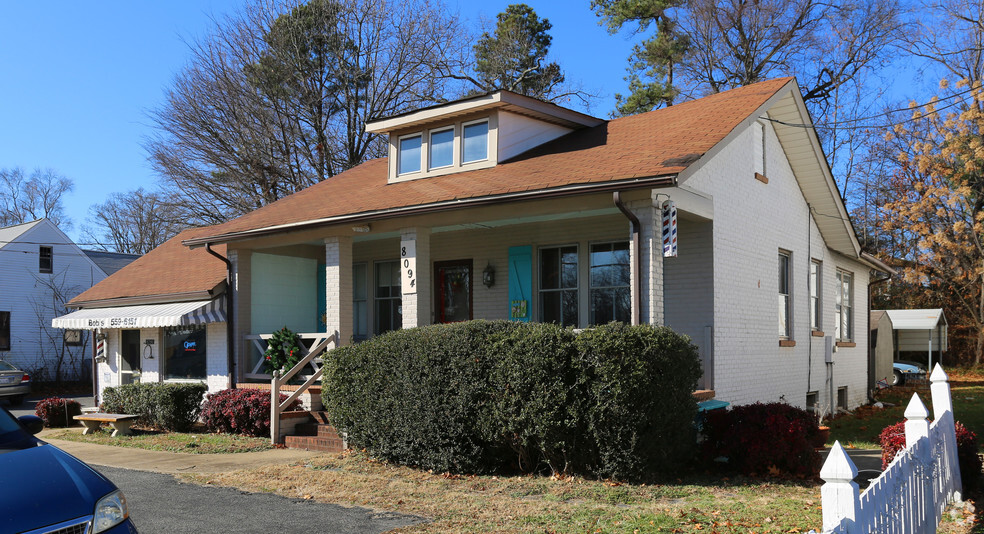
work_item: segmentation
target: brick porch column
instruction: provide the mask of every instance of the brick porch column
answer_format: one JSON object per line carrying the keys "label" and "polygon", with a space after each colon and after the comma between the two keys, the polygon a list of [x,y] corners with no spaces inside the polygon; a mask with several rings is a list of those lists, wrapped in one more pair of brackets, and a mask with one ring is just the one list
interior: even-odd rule
{"label": "brick porch column", "polygon": [[[640,284],[642,295],[640,312],[642,316],[639,323],[660,326],[665,324],[664,313],[663,268],[662,243],[662,217],[659,205],[655,199],[643,200],[626,204],[639,220],[641,225],[640,247],[642,259],[641,264],[642,275],[640,279]],[[635,257],[631,257],[631,277],[637,277],[637,264]]]}
{"label": "brick porch column", "polygon": [[407,273],[404,267],[405,258],[401,255],[400,263],[402,286],[402,328],[409,328],[432,324],[431,295],[431,279],[430,228],[413,227],[401,229],[401,252],[406,242],[414,242],[416,270],[413,274],[415,288],[411,288],[407,282]]}
{"label": "brick porch column", "polygon": [[339,346],[346,345],[351,342],[353,334],[353,290],[352,267],[352,237],[329,237],[324,239],[326,264],[326,328],[328,333],[336,332],[339,337]]}

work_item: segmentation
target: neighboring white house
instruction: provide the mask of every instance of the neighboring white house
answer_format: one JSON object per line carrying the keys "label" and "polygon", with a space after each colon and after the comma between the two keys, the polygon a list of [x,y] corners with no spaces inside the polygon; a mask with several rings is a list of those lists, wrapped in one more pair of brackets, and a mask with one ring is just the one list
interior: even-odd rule
{"label": "neighboring white house", "polygon": [[[704,374],[701,385],[732,404],[771,401],[852,408],[867,400],[869,273],[891,269],[862,252],[794,78],[763,82],[647,113],[606,121],[503,90],[371,122],[366,129],[389,138],[389,156],[368,162],[227,223],[187,233],[127,267],[70,303],[81,310],[55,321],[65,326],[89,324],[108,334],[107,359],[99,375],[107,383],[120,383],[119,344],[124,329],[141,327],[132,340],[145,352],[143,380],[199,379],[214,389],[231,383],[264,379],[255,337],[286,326],[313,339],[318,332],[337,333],[343,345],[392,329],[475,318],[554,322],[581,328],[613,320],[669,326],[691,337],[701,352]],[[152,361],[184,357],[175,344],[194,330],[196,346],[207,346],[193,377],[170,377]],[[141,308],[179,302],[200,308],[178,314]],[[226,291],[231,298],[232,320],[225,322]],[[830,362],[824,361],[827,337],[834,351]],[[228,258],[231,284],[225,287],[227,265],[216,255]]]}
{"label": "neighboring white house", "polygon": [[65,331],[50,327],[51,319],[65,312],[65,302],[107,277],[105,271],[48,219],[40,219],[27,223],[0,228],[0,358],[5,360],[33,374],[36,380],[73,379],[88,375],[91,361],[90,331],[79,329]]}

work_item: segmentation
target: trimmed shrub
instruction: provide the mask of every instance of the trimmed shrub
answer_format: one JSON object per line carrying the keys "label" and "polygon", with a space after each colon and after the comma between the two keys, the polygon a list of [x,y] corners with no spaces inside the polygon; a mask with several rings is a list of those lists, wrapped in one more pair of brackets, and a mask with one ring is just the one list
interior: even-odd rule
{"label": "trimmed shrub", "polygon": [[[244,389],[228,389],[207,395],[201,415],[202,420],[209,432],[219,432],[235,434],[242,434],[259,437],[270,437],[271,400],[269,391]],[[300,406],[300,400],[296,400],[286,409],[293,410]],[[286,400],[287,396],[281,393],[280,402]]]}
{"label": "trimmed shrub", "polygon": [[51,397],[40,400],[36,403],[35,414],[43,420],[46,427],[65,427],[74,423],[73,415],[81,415],[81,405],[73,399],[68,399],[56,397]]}
{"label": "trimmed shrub", "polygon": [[[801,476],[813,476],[817,474],[820,466],[820,455],[815,449],[823,444],[816,417],[808,411],[782,403],[757,403],[733,407],[729,410],[716,410],[708,413],[703,430],[705,438],[701,448],[701,456],[708,465],[721,465],[733,471],[748,475],[782,474]],[[720,458],[728,459],[725,463],[719,462]]]}
{"label": "trimmed shrub", "polygon": [[[978,453],[979,447],[976,434],[957,421],[955,424],[958,460],[964,490],[977,488],[981,480],[982,463]],[[898,453],[905,448],[905,422],[903,421],[886,427],[879,435],[879,440],[882,450],[882,470],[886,469]]]}
{"label": "trimmed shrub", "polygon": [[322,396],[334,426],[348,433],[349,442],[385,459],[429,469],[458,472],[537,471],[546,468],[556,473],[578,473],[617,478],[638,478],[671,473],[687,465],[685,459],[693,448],[692,422],[697,406],[691,394],[700,373],[696,350],[687,339],[661,327],[609,325],[580,333],[548,324],[496,321],[473,321],[394,331],[357,345],[335,349],[326,359]]}
{"label": "trimmed shrub", "polygon": [[696,446],[696,434],[693,424],[697,411],[697,403],[693,396],[701,372],[698,351],[688,338],[680,335],[665,327],[629,326],[618,322],[581,332],[577,339],[584,379],[588,385],[587,424],[597,455],[592,467],[597,476],[620,479],[631,479],[650,474],[671,474],[691,464]]}
{"label": "trimmed shrub", "polygon": [[101,410],[108,413],[122,413],[140,415],[140,423],[170,431],[186,431],[197,421],[201,411],[202,399],[207,389],[205,384],[195,383],[191,384],[181,383],[140,383],[104,388]]}

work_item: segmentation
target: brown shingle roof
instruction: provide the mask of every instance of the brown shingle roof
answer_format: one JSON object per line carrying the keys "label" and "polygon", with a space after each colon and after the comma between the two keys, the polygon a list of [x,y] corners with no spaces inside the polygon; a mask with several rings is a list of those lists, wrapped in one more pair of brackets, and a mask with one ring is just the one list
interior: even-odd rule
{"label": "brown shingle roof", "polygon": [[667,176],[679,173],[722,140],[770,98],[794,79],[783,78],[762,82],[651,112],[613,120],[598,126],[575,131],[494,167],[390,184],[387,183],[387,167],[385,158],[372,160],[231,221],[212,227],[212,231],[198,235],[200,239],[327,218],[356,215],[463,199],[473,199],[526,191],[540,191],[575,184],[591,184],[645,177]]}
{"label": "brown shingle roof", "polygon": [[[223,262],[209,254],[204,248],[190,249],[182,245],[181,241],[212,233],[215,228],[206,227],[186,230],[126,266],[71,300],[69,304],[75,304],[124,298],[201,293],[216,289],[226,279],[226,268]],[[226,246],[213,246],[213,250],[224,256]]]}

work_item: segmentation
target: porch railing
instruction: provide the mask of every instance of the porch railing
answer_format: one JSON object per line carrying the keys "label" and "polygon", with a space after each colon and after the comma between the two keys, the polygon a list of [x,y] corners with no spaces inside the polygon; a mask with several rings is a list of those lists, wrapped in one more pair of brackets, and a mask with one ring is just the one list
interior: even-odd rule
{"label": "porch railing", "polygon": [[[269,341],[274,334],[252,334],[245,336],[246,344],[246,369],[248,369],[244,376],[247,379],[265,381],[271,379],[271,374],[264,370],[264,356]],[[322,333],[298,333],[301,343],[302,354],[306,355],[312,352],[314,348],[322,344],[325,340],[334,339],[334,334]],[[302,378],[307,378],[320,369],[321,361],[316,352],[316,357],[309,362],[311,372],[298,375]]]}
{"label": "porch railing", "polygon": [[866,491],[860,494],[858,485],[853,480],[858,471],[839,442],[835,443],[819,475],[826,483],[822,486],[823,532],[845,534],[877,532],[896,533],[935,533],[946,506],[961,499],[961,479],[957,455],[955,427],[950,390],[945,371],[937,364],[930,378],[935,421],[929,424],[927,408],[915,393],[905,411],[905,428],[906,446],[877,479],[873,480]]}
{"label": "porch railing", "polygon": [[[276,445],[280,440],[280,416],[286,408],[312,385],[322,377],[323,367],[315,363],[329,350],[337,346],[337,335],[331,335],[323,334],[319,343],[309,349],[307,353],[298,364],[281,375],[281,370],[275,370],[272,375],[271,382],[271,442]],[[315,371],[284,401],[280,403],[280,388],[310,364],[315,365]]]}

